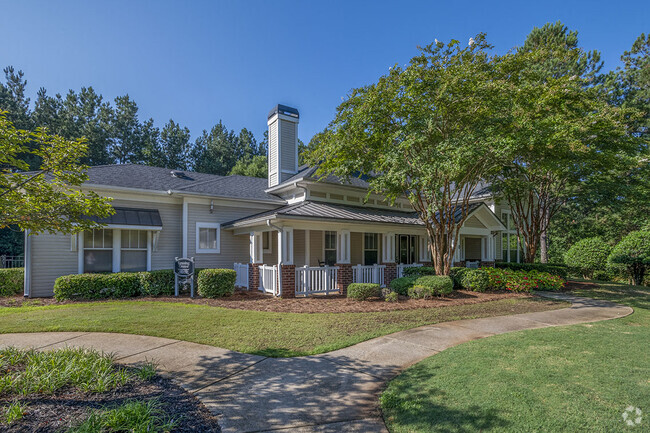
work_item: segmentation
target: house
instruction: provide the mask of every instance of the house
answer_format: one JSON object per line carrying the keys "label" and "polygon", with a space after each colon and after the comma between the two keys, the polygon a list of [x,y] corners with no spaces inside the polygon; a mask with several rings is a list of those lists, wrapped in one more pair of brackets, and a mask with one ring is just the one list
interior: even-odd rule
{"label": "house", "polygon": [[[73,235],[49,234],[26,236],[25,295],[33,297],[52,296],[54,280],[59,276],[78,273],[142,271],[173,268],[175,257],[194,257],[197,268],[236,268],[238,285],[287,297],[344,290],[350,282],[375,282],[385,285],[400,275],[405,267],[430,263],[426,232],[406,198],[399,199],[391,206],[380,195],[367,195],[367,183],[359,177],[345,181],[334,176],[317,179],[315,167],[299,167],[297,139],[299,112],[295,109],[278,104],[268,115],[269,139],[268,179],[239,176],[220,176],[129,164],[90,167],[85,188],[112,198],[115,214],[103,221],[105,228]],[[497,260],[518,261],[517,237],[507,208],[495,202],[486,188],[473,195],[470,215],[461,229],[460,244],[454,257],[455,265],[488,265]]]}

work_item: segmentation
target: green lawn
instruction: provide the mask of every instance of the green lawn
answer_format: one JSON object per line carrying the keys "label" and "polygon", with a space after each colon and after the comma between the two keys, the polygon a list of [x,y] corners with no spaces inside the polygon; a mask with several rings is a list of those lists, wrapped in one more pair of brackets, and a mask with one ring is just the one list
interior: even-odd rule
{"label": "green lawn", "polygon": [[[517,332],[470,342],[444,351],[408,369],[389,384],[381,399],[385,420],[391,432],[615,432],[650,431],[650,292],[648,288],[602,282],[599,289],[579,291],[575,294],[600,299],[607,299],[632,306],[636,313],[624,318],[588,324]],[[632,427],[625,425],[622,415],[628,406],[639,407],[643,412],[642,424]]]}
{"label": "green lawn", "polygon": [[47,306],[31,306],[0,308],[0,332],[81,331],[116,332],[149,335],[183,340],[212,345],[242,352],[272,356],[295,356],[327,352],[372,338],[410,328],[445,321],[537,311],[565,307],[563,303],[557,304],[532,298],[514,298],[477,304],[415,310],[363,313],[310,314],[262,312],[177,303],[133,301],[123,301],[88,303]]}

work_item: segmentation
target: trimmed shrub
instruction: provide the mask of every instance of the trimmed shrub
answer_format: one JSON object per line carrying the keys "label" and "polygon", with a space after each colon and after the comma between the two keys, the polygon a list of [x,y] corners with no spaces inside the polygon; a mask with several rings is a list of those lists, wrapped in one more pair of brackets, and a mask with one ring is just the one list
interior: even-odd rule
{"label": "trimmed shrub", "polygon": [[416,277],[428,275],[435,275],[435,268],[431,267],[420,266],[418,267],[408,267],[403,269],[403,277]]}
{"label": "trimmed shrub", "polygon": [[11,268],[7,269],[0,269],[0,297],[9,296],[14,296],[20,294],[24,288],[24,268]]}
{"label": "trimmed shrub", "polygon": [[650,268],[650,230],[632,232],[623,238],[612,250],[607,262],[613,266],[625,269],[636,285],[642,285],[646,271]]}
{"label": "trimmed shrub", "polygon": [[385,299],[386,302],[398,302],[399,298],[399,296],[397,292],[391,292],[387,294],[386,294],[384,299]]}
{"label": "trimmed shrub", "polygon": [[615,277],[613,274],[606,270],[595,270],[593,274],[593,279],[599,281],[604,281],[606,282],[613,281]]}
{"label": "trimmed shrub", "polygon": [[581,240],[576,243],[569,249],[565,255],[565,264],[570,268],[581,274],[585,278],[592,279],[595,270],[605,270],[608,257],[611,251],[611,247],[598,237],[594,237]]}
{"label": "trimmed shrub", "polygon": [[347,297],[352,299],[359,300],[366,300],[370,298],[377,297],[381,297],[382,292],[379,284],[365,283],[353,283],[348,286],[347,291]]}
{"label": "trimmed shrub", "polygon": [[175,277],[173,269],[167,269],[163,270],[157,270],[149,272],[141,272],[141,287],[140,291],[143,296],[170,296],[174,295],[174,291]]}
{"label": "trimmed shrub", "polygon": [[204,269],[198,272],[197,283],[197,291],[200,296],[208,298],[214,298],[232,295],[235,289],[236,275],[236,271],[231,269]]}
{"label": "trimmed shrub", "polygon": [[490,289],[490,279],[488,274],[485,269],[469,269],[463,273],[460,279],[460,283],[463,288],[474,291],[479,292],[484,292]]}
{"label": "trimmed shrub", "polygon": [[68,275],[57,278],[54,285],[54,295],[57,300],[74,299],[92,299],[121,298],[132,297],[140,295],[141,281],[142,277],[141,273],[117,273],[97,274],[87,273],[89,274]]}
{"label": "trimmed shrub", "polygon": [[408,296],[408,289],[413,286],[414,282],[416,281],[418,277],[409,276],[411,277],[403,277],[394,279],[390,282],[389,286],[392,291],[404,296]]}
{"label": "trimmed shrub", "polygon": [[454,290],[459,290],[463,288],[461,283],[462,275],[471,269],[464,267],[451,267],[449,275],[453,282],[453,286]]}
{"label": "trimmed shrub", "polygon": [[545,272],[533,271],[529,271],[523,278],[531,281],[530,286],[530,290],[551,291],[557,291],[562,289],[565,284],[565,280],[558,276],[554,275]]}
{"label": "trimmed shrub", "polygon": [[413,286],[409,288],[408,293],[409,297],[417,299],[427,299],[436,296],[441,296],[449,294],[453,291],[453,282],[451,278],[447,276],[423,276],[414,281]]}
{"label": "trimmed shrub", "polygon": [[559,276],[565,280],[567,279],[568,273],[568,269],[566,265],[554,264],[532,263],[523,263],[501,262],[496,262],[494,267],[502,269],[509,269],[515,271],[531,271],[533,270],[541,272],[546,272],[550,274]]}

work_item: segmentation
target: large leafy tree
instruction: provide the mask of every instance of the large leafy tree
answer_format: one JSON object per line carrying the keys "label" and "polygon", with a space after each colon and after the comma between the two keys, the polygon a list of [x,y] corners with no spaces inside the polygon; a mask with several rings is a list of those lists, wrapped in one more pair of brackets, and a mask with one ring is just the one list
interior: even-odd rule
{"label": "large leafy tree", "polygon": [[262,155],[256,155],[248,159],[239,159],[231,171],[229,175],[240,175],[253,177],[266,178],[268,173],[267,157]]}
{"label": "large leafy tree", "polygon": [[625,123],[632,113],[609,106],[599,87],[595,86],[596,74],[601,66],[597,53],[586,53],[577,46],[577,35],[556,22],[534,30],[522,48],[504,58],[503,71],[513,87],[509,93],[514,122],[510,134],[514,144],[512,157],[501,172],[492,178],[493,190],[505,199],[511,208],[513,220],[519,233],[526,263],[534,261],[542,245],[542,262],[547,261],[544,239],[552,219],[570,198],[583,194],[589,181],[600,176],[607,176],[614,168],[626,166],[635,147]]}
{"label": "large leafy tree", "polygon": [[[29,229],[32,233],[51,232],[59,232],[68,233],[98,227],[98,224],[85,217],[94,215],[104,217],[113,212],[109,199],[102,198],[93,192],[83,192],[81,186],[87,178],[85,173],[86,167],[79,162],[87,150],[87,144],[82,140],[67,140],[59,136],[49,134],[40,127],[33,132],[17,129],[6,117],[5,112],[0,112],[0,164],[4,167],[0,176],[0,229],[16,225],[23,230]],[[41,163],[37,171],[29,171],[29,165],[21,155],[32,154],[38,157]]]}
{"label": "large leafy tree", "polygon": [[375,84],[353,90],[337,109],[336,117],[319,137],[309,155],[310,162],[320,165],[319,171],[346,177],[362,173],[367,176],[372,191],[386,195],[391,200],[406,194],[426,227],[436,273],[443,275],[449,274],[461,227],[468,216],[471,196],[484,178],[500,168],[508,150],[508,144],[502,131],[508,124],[504,84],[498,72],[498,58],[489,54],[490,47],[481,33],[466,46],[454,40],[446,44],[437,41],[425,47],[405,67],[395,66]]}

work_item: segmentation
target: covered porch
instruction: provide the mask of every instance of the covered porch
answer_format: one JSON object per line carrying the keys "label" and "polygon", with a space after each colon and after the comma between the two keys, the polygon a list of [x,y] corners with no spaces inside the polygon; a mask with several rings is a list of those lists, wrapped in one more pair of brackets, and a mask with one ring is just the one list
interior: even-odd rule
{"label": "covered porch", "polygon": [[[426,230],[414,213],[305,202],[271,212],[233,222],[227,225],[235,234],[249,237],[250,260],[248,264],[237,264],[239,286],[284,297],[290,297],[337,293],[345,295],[349,283],[376,283],[385,288],[392,279],[402,277],[405,267],[432,265]],[[480,220],[489,218],[475,214],[466,222],[477,227],[462,227],[456,265],[469,266],[494,264],[495,233]],[[487,221],[494,227],[495,221]],[[490,210],[484,206],[489,215]]]}

